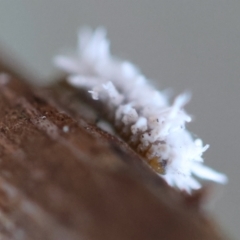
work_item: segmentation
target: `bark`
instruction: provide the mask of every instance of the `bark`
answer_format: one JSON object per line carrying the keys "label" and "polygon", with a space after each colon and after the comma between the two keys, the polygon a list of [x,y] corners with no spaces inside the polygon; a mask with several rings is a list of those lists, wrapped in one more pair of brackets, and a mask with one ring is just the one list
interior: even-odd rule
{"label": "bark", "polygon": [[[0,82],[0,229],[0,239],[68,240],[83,239],[116,240],[129,239],[202,239],[226,239],[212,219],[201,208],[202,192],[196,192],[192,196],[188,196],[169,187],[149,168],[147,164],[124,143],[118,138],[99,129],[95,123],[99,116],[92,107],[88,99],[69,87],[64,83],[60,83],[47,89],[34,88],[29,86],[24,82],[6,75],[0,75]],[[11,69],[4,67],[5,71]]]}

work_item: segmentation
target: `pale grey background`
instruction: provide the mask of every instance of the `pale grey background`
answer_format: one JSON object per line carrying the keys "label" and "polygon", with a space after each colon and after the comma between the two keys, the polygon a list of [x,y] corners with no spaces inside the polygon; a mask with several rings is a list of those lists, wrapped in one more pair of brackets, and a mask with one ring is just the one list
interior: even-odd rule
{"label": "pale grey background", "polygon": [[92,0],[0,0],[0,42],[15,52],[28,68],[40,79],[52,79],[57,71],[53,66],[51,61],[53,56],[63,49],[75,47],[77,30],[80,26],[87,25],[94,27],[101,25],[107,28],[112,44],[112,52],[137,64],[145,75],[156,80],[160,88],[172,87],[176,94],[186,89],[191,90],[193,94],[193,99],[186,109],[197,118],[189,127],[193,132],[198,134],[206,143],[210,143],[211,147],[205,155],[206,163],[211,166],[228,174],[230,181],[227,186],[217,188],[215,200],[211,205],[220,222],[236,239],[240,238],[240,133],[240,94],[240,1],[221,0]]}

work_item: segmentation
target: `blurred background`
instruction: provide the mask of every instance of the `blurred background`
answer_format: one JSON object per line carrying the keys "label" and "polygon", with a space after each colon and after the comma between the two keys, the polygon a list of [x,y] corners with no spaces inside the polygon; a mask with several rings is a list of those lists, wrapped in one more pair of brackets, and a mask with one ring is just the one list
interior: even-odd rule
{"label": "blurred background", "polygon": [[112,44],[111,49],[113,54],[133,62],[141,69],[143,73],[161,89],[172,88],[175,95],[189,89],[193,94],[192,102],[187,106],[187,111],[194,116],[194,121],[188,125],[189,129],[203,139],[205,143],[209,143],[211,147],[204,155],[206,164],[228,175],[229,183],[225,186],[218,186],[214,185],[209,208],[226,231],[233,237],[238,239],[240,235],[240,159],[240,50],[240,1],[235,0],[153,0],[149,1],[143,0],[50,0],[0,0],[0,53],[3,58],[2,53],[16,59],[26,71],[25,73],[28,78],[39,83],[46,83],[58,77],[58,71],[52,64],[53,56],[64,51],[75,49],[79,27],[87,25],[92,27],[105,26]]}

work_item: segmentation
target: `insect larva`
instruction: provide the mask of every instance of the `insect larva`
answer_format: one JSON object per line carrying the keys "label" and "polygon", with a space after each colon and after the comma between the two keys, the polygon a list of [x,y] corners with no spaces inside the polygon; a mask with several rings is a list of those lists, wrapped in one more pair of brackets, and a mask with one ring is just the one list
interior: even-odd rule
{"label": "insect larva", "polygon": [[217,172],[203,165],[202,153],[208,148],[208,145],[203,146],[201,139],[193,139],[192,135],[185,129],[185,123],[191,121],[190,117],[183,109],[184,105],[189,101],[189,94],[182,94],[175,99],[172,105],[169,105],[167,98],[164,94],[152,87],[144,76],[129,62],[117,60],[111,56],[109,49],[109,41],[105,38],[106,33],[104,29],[100,28],[93,32],[89,29],[82,30],[79,35],[79,48],[76,56],[71,57],[61,56],[56,56],[55,63],[62,69],[69,73],[68,82],[73,86],[88,89],[93,99],[102,101],[108,111],[109,118],[113,126],[119,134],[137,152],[146,159],[150,166],[170,185],[189,192],[193,189],[197,189],[201,187],[200,183],[193,176],[222,183],[227,182],[227,177],[223,174]]}

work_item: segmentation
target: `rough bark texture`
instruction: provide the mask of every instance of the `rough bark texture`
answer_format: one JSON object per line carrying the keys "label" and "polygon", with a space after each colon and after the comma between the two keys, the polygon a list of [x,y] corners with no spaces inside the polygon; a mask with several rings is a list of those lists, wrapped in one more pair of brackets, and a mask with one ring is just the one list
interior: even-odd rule
{"label": "rough bark texture", "polygon": [[0,224],[0,239],[53,240],[97,239],[101,240],[144,239],[186,239],[203,240],[226,239],[208,216],[203,212],[198,204],[198,194],[188,197],[168,187],[127,145],[117,138],[99,129],[93,124],[98,115],[86,103],[84,98],[79,99],[79,94],[64,84],[60,84],[48,89],[36,89],[31,88],[21,81],[1,74],[0,79]]}

